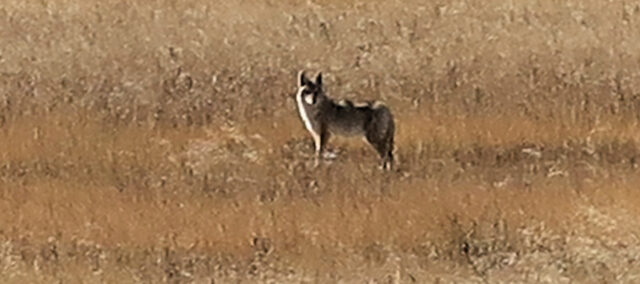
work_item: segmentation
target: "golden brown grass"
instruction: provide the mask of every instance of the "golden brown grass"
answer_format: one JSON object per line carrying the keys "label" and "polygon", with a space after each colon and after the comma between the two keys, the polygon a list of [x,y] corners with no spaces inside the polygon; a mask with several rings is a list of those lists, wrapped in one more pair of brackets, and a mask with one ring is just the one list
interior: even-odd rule
{"label": "golden brown grass", "polygon": [[[622,1],[518,1],[405,1],[402,5],[385,1],[249,1],[186,1],[66,1],[42,2],[4,1],[0,9],[0,159],[0,282],[215,283],[219,282],[421,283],[438,282],[633,282],[640,274],[636,264],[640,255],[638,193],[640,54],[638,55],[640,6]],[[384,99],[396,115],[398,168],[390,174],[377,171],[374,151],[360,141],[333,139],[330,144],[340,157],[313,170],[311,141],[298,119],[292,97],[298,69],[325,71],[329,96],[357,99]]]}

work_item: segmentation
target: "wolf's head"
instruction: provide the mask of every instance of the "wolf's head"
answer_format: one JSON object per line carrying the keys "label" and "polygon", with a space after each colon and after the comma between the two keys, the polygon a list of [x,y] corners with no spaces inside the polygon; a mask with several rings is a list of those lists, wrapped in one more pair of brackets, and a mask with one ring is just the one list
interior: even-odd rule
{"label": "wolf's head", "polygon": [[297,95],[301,97],[304,102],[309,105],[315,105],[325,100],[324,90],[322,82],[322,74],[318,73],[314,81],[307,78],[304,71],[299,71],[298,85],[299,89]]}

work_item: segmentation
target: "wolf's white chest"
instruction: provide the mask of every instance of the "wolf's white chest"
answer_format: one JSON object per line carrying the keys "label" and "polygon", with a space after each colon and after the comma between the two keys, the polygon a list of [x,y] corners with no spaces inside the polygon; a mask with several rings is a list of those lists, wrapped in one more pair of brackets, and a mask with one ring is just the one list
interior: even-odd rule
{"label": "wolf's white chest", "polygon": [[305,102],[302,95],[303,92],[302,87],[297,94],[296,97],[297,105],[301,119],[302,119],[308,131],[315,133],[309,116],[306,111],[305,105]]}

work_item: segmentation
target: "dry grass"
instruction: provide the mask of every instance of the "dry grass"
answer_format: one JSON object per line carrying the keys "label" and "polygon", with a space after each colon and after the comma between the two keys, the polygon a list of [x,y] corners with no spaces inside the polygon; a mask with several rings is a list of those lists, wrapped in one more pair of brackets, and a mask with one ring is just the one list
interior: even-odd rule
{"label": "dry grass", "polygon": [[[330,1],[247,1],[236,3],[220,1],[83,1],[25,2],[8,0],[0,8],[0,158],[0,282],[208,283],[213,282],[427,283],[432,282],[636,282],[640,274],[636,263],[640,257],[638,176],[640,104],[639,4],[620,1],[520,1],[405,1],[402,6],[386,1],[346,2]],[[398,170],[381,175],[373,150],[357,141],[335,139],[330,143],[340,158],[312,170],[312,144],[297,116],[292,98],[298,69],[324,70],[330,96],[385,100],[396,114]]]}

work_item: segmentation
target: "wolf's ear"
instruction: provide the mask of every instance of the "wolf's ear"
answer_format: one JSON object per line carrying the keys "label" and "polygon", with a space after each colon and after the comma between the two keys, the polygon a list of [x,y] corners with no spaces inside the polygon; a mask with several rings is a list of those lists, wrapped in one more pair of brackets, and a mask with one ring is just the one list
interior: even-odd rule
{"label": "wolf's ear", "polygon": [[305,73],[305,71],[300,71],[298,76],[298,80],[299,86],[300,87],[304,86],[309,85],[310,81],[306,76]]}
{"label": "wolf's ear", "polygon": [[323,73],[319,72],[316,77],[315,80],[316,85],[321,86],[322,84],[322,74]]}

